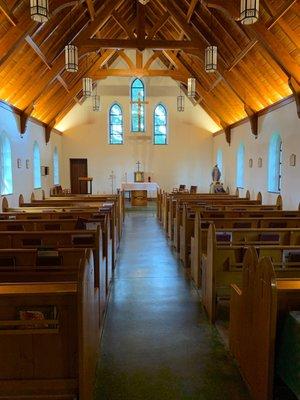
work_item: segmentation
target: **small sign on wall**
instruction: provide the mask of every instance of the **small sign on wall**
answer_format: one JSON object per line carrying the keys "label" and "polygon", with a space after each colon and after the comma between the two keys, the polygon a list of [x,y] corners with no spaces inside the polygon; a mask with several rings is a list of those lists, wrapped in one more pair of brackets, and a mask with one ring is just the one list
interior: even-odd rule
{"label": "small sign on wall", "polygon": [[260,156],[258,159],[258,167],[261,168],[262,168],[262,159]]}
{"label": "small sign on wall", "polygon": [[295,154],[291,154],[289,162],[290,166],[295,167],[296,165],[296,156]]}

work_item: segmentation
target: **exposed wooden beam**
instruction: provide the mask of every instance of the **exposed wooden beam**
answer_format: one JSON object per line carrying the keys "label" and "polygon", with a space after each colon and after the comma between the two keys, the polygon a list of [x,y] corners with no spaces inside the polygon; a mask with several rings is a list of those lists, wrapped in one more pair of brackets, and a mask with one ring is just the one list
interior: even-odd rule
{"label": "exposed wooden beam", "polygon": [[112,14],[112,16],[119,25],[125,32],[130,39],[134,39],[135,37],[135,36],[131,28],[130,27],[121,15],[117,11],[113,11]]}
{"label": "exposed wooden beam", "polygon": [[20,134],[22,135],[26,133],[27,126],[28,120],[30,116],[34,109],[34,104],[32,104],[30,109],[29,109],[25,112],[26,111],[22,111],[20,114]]}
{"label": "exposed wooden beam", "polygon": [[225,135],[226,141],[230,147],[231,141],[231,126],[227,124],[222,121],[221,120],[221,125],[224,131]]}
{"label": "exposed wooden beam", "polygon": [[51,133],[56,123],[56,122],[55,118],[51,123],[45,126],[45,141],[47,145],[50,140],[51,134]]}
{"label": "exposed wooden beam", "polygon": [[158,50],[169,49],[189,49],[197,51],[202,44],[198,41],[187,41],[165,40],[131,39],[129,40],[121,39],[85,39],[77,42],[82,51],[91,52],[96,51],[100,49],[110,49],[108,48],[117,49],[137,49],[141,50],[148,49]]}
{"label": "exposed wooden beam", "polygon": [[138,1],[136,2],[137,6],[137,36],[138,40],[144,40],[145,38],[145,6],[143,5]]}
{"label": "exposed wooden beam", "polygon": [[94,79],[101,79],[112,76],[125,77],[170,77],[179,81],[186,81],[186,76],[180,71],[172,70],[154,69],[134,68],[132,69],[102,69],[92,72],[94,73],[90,76]]}
{"label": "exposed wooden beam", "polygon": [[136,51],[136,68],[141,69],[143,66],[143,53],[141,51],[137,50]]}
{"label": "exposed wooden beam", "polygon": [[4,14],[7,19],[13,26],[17,26],[18,22],[17,18],[16,18],[11,10],[10,11],[5,1],[4,0],[0,0],[0,9],[3,14]]}
{"label": "exposed wooden beam", "polygon": [[[197,4],[199,0],[192,0],[189,7],[186,18],[186,21],[189,23],[193,14]],[[182,40],[184,37],[184,32],[182,31],[180,35],[179,40]]]}
{"label": "exposed wooden beam", "polygon": [[65,89],[68,94],[70,91],[66,83],[63,78],[62,78],[60,74],[58,74],[57,79],[59,83],[60,81],[60,83],[64,89]]}
{"label": "exposed wooden beam", "polygon": [[25,38],[25,40],[35,52],[44,63],[50,71],[52,67],[52,66],[48,61],[46,57],[43,53],[39,47],[34,41],[31,37],[32,36],[27,35]]}
{"label": "exposed wooden beam", "polygon": [[91,20],[92,21],[94,21],[95,17],[95,10],[93,2],[93,0],[86,0],[87,6],[90,14]]}
{"label": "exposed wooden beam", "polygon": [[288,83],[291,90],[295,99],[297,109],[297,113],[299,119],[300,117],[300,85],[291,77],[290,76]]}
{"label": "exposed wooden beam", "polygon": [[252,133],[257,139],[258,135],[258,114],[249,107],[245,105],[245,107],[244,108],[246,113],[249,118]]}
{"label": "exposed wooden beam", "polygon": [[159,51],[154,51],[154,52],[151,56],[147,61],[144,66],[144,69],[149,69],[153,62],[158,58],[159,58],[162,53]]}
{"label": "exposed wooden beam", "polygon": [[246,56],[253,48],[258,42],[258,40],[254,39],[255,40],[251,40],[245,48],[239,53],[231,64],[229,68],[228,67],[228,71],[230,71]]}
{"label": "exposed wooden beam", "polygon": [[[93,37],[103,26],[108,20],[111,16],[113,11],[117,9],[123,2],[125,0],[107,0],[103,5],[97,12],[94,20],[90,22],[84,31],[80,36],[85,38],[87,39]],[[78,41],[76,39],[74,44],[78,45]]]}
{"label": "exposed wooden beam", "polygon": [[166,11],[155,24],[151,29],[148,35],[147,34],[147,39],[153,39],[156,34],[164,25],[168,20],[170,16],[170,13],[167,11]]}
{"label": "exposed wooden beam", "polygon": [[135,65],[134,64],[130,58],[124,51],[120,51],[119,54],[120,57],[125,61],[128,66],[128,68],[135,68]]}

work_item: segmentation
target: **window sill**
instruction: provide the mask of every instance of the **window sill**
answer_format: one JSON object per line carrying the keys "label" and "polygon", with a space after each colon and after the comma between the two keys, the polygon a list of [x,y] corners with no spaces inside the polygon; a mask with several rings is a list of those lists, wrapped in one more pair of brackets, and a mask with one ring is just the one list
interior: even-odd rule
{"label": "window sill", "polygon": [[268,191],[268,193],[273,194],[281,194],[281,192],[279,191]]}
{"label": "window sill", "polygon": [[34,190],[38,190],[42,189],[42,187],[34,187]]}

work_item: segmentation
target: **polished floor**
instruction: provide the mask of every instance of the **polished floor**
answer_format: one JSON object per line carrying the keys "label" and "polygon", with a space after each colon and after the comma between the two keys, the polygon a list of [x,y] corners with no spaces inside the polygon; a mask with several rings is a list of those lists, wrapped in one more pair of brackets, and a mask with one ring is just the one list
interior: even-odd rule
{"label": "polished floor", "polygon": [[215,328],[209,325],[200,304],[197,292],[184,277],[182,269],[166,240],[164,233],[152,212],[132,212],[127,214],[117,268],[112,288],[101,348],[101,356],[97,375],[95,400],[176,400],[186,399],[195,400],[232,400],[249,399],[248,393],[236,367],[220,340]]}

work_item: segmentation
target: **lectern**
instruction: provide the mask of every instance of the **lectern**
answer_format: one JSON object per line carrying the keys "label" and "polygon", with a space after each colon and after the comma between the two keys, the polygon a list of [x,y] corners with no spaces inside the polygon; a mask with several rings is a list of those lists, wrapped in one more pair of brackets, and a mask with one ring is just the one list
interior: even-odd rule
{"label": "lectern", "polygon": [[[78,178],[79,182],[79,188],[80,194],[87,194],[92,194],[92,184],[93,178],[91,177],[80,177]],[[82,190],[82,183],[85,183],[86,187],[86,193],[85,192],[85,190]]]}

